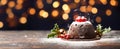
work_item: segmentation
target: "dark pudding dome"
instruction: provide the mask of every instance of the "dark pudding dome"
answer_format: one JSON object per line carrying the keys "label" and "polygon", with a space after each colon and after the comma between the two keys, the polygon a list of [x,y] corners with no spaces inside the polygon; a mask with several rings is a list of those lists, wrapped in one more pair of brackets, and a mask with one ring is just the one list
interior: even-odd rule
{"label": "dark pudding dome", "polygon": [[72,22],[70,26],[67,34],[69,34],[71,39],[91,39],[96,37],[95,29],[94,28],[91,22],[90,21],[86,21],[88,20],[84,17],[82,17],[78,16],[75,20],[75,21]]}

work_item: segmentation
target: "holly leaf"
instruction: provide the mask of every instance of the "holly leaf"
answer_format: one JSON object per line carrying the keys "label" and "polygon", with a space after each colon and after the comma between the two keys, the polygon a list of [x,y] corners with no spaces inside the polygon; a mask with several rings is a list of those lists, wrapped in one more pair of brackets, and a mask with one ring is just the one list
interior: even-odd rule
{"label": "holly leaf", "polygon": [[110,27],[106,28],[103,29],[100,23],[99,25],[98,23],[96,31],[98,32],[96,33],[103,34],[104,34],[111,31],[111,28]]}
{"label": "holly leaf", "polygon": [[111,31],[111,28],[109,27],[104,29],[102,30],[104,30],[103,33],[104,34]]}
{"label": "holly leaf", "polygon": [[56,33],[55,32],[51,32],[53,33],[48,34],[47,38],[53,37],[51,38],[55,37]]}
{"label": "holly leaf", "polygon": [[102,33],[103,29],[102,31],[102,27],[101,24],[98,24],[97,26],[97,30],[96,28],[97,32]]}
{"label": "holly leaf", "polygon": [[51,29],[51,33],[49,34],[48,34],[47,38],[53,37],[52,38],[56,36],[57,35],[59,31],[59,27],[57,23],[55,24],[54,25],[53,29]]}

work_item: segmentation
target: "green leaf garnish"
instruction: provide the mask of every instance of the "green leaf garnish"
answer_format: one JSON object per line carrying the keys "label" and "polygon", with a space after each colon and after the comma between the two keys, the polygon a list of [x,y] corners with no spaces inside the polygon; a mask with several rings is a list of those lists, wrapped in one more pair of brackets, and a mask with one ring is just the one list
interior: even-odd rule
{"label": "green leaf garnish", "polygon": [[103,30],[103,34],[104,34],[111,31],[111,28],[109,27],[104,29]]}
{"label": "green leaf garnish", "polygon": [[57,35],[59,31],[59,27],[57,23],[55,24],[54,25],[53,29],[51,29],[51,33],[48,34],[47,38],[53,37],[52,38],[56,36]]}
{"label": "green leaf garnish", "polygon": [[102,28],[101,24],[98,24],[97,27],[97,32],[102,33]]}
{"label": "green leaf garnish", "polygon": [[102,28],[101,24],[98,24],[97,27],[96,31],[98,32],[96,33],[103,34],[104,34],[111,31],[111,28],[110,27],[102,29]]}

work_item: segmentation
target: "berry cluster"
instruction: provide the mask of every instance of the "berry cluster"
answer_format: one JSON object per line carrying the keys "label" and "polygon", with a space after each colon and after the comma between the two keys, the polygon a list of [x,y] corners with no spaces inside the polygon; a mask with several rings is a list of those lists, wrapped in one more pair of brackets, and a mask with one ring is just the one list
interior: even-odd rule
{"label": "berry cluster", "polygon": [[58,38],[67,39],[71,38],[70,37],[70,35],[66,34],[62,34],[58,35]]}
{"label": "berry cluster", "polygon": [[75,21],[79,22],[83,22],[87,21],[87,18],[78,16],[79,17],[75,18]]}

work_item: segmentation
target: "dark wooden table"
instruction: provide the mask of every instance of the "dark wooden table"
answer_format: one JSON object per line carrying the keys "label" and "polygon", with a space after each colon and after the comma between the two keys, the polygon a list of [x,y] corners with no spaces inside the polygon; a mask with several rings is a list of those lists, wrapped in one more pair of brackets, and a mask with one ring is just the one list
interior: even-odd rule
{"label": "dark wooden table", "polygon": [[79,39],[70,40],[66,40],[57,38],[49,38],[51,39],[46,38],[47,34],[51,32],[49,31],[42,30],[40,31],[0,31],[0,49],[120,49],[120,31],[118,30],[114,30],[108,33],[103,35],[103,36],[100,40],[84,39],[80,40],[82,39],[77,40]]}

